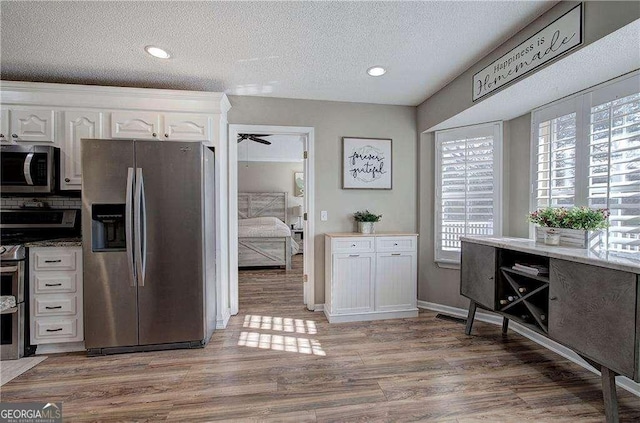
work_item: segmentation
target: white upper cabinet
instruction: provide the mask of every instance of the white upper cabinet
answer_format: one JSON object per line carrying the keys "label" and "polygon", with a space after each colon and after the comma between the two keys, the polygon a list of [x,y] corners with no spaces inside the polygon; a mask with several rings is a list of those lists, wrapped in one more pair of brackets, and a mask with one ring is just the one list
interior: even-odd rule
{"label": "white upper cabinet", "polygon": [[161,127],[161,114],[152,112],[113,112],[111,115],[111,138],[159,139]]}
{"label": "white upper cabinet", "polygon": [[26,109],[20,110],[12,109],[9,111],[10,119],[10,131],[12,140],[16,142],[29,142],[50,144],[55,142],[54,136],[55,132],[54,111],[41,109]]}
{"label": "white upper cabinet", "polygon": [[211,125],[210,118],[205,115],[173,114],[164,114],[164,129],[163,138],[167,140],[195,141],[210,140]]}
{"label": "white upper cabinet", "polygon": [[8,110],[3,108],[4,109],[0,109],[0,143],[11,143],[11,138],[9,133]]}
{"label": "white upper cabinet", "polygon": [[60,167],[63,167],[63,177],[60,182],[61,189],[66,190],[77,190],[81,189],[81,145],[80,141],[82,138],[97,139],[102,138],[102,113],[87,111],[68,111],[64,113],[64,136],[63,155],[64,164]]}

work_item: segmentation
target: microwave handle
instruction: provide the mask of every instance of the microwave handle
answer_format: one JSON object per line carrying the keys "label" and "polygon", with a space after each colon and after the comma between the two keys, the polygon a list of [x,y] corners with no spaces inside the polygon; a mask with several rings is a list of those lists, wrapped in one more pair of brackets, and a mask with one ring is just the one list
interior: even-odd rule
{"label": "microwave handle", "polygon": [[27,154],[24,164],[23,169],[24,175],[27,185],[33,185],[33,181],[31,175],[31,163],[33,159],[34,155],[34,153],[32,152]]}

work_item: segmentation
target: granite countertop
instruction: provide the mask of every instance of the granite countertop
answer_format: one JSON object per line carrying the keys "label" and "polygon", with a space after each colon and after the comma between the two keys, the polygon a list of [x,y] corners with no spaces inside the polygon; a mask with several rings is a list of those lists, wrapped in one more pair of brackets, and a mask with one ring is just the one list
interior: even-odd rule
{"label": "granite countertop", "polygon": [[38,241],[28,242],[23,245],[28,248],[43,247],[78,247],[82,246],[82,237],[75,237],[73,238],[61,238],[49,240]]}
{"label": "granite countertop", "polygon": [[349,231],[344,233],[325,233],[325,236],[330,237],[382,237],[405,236],[418,236],[418,233],[389,232],[380,232],[369,234],[360,233],[356,232],[350,233]]}
{"label": "granite countertop", "polygon": [[460,237],[462,241],[508,249],[571,261],[640,274],[640,254],[636,253],[624,253],[566,247],[553,246],[537,243],[533,240],[524,238],[498,237],[481,236],[473,237]]}

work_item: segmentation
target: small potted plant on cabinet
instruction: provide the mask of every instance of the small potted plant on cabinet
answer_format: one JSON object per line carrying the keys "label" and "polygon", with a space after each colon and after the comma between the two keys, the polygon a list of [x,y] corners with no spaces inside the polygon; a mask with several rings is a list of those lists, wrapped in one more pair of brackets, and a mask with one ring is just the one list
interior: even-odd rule
{"label": "small potted plant on cabinet", "polygon": [[354,218],[357,223],[358,227],[358,232],[362,233],[367,234],[375,233],[375,228],[374,224],[382,219],[382,215],[376,215],[366,210],[364,211],[358,211],[353,214]]}
{"label": "small potted plant on cabinet", "polygon": [[599,243],[600,239],[600,229],[608,228],[608,221],[609,213],[608,209],[593,209],[585,207],[561,208],[547,207],[530,213],[528,217],[529,221],[537,225],[535,233],[537,242],[543,242],[548,245],[556,245],[572,246],[582,248],[589,248]]}

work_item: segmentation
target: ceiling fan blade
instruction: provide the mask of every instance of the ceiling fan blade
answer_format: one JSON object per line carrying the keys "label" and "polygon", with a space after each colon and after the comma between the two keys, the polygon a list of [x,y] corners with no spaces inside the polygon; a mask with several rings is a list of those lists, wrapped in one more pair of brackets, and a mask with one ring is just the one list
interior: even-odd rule
{"label": "ceiling fan blade", "polygon": [[249,138],[250,140],[266,145],[271,145],[272,143],[270,141],[264,140],[253,135],[250,135]]}

